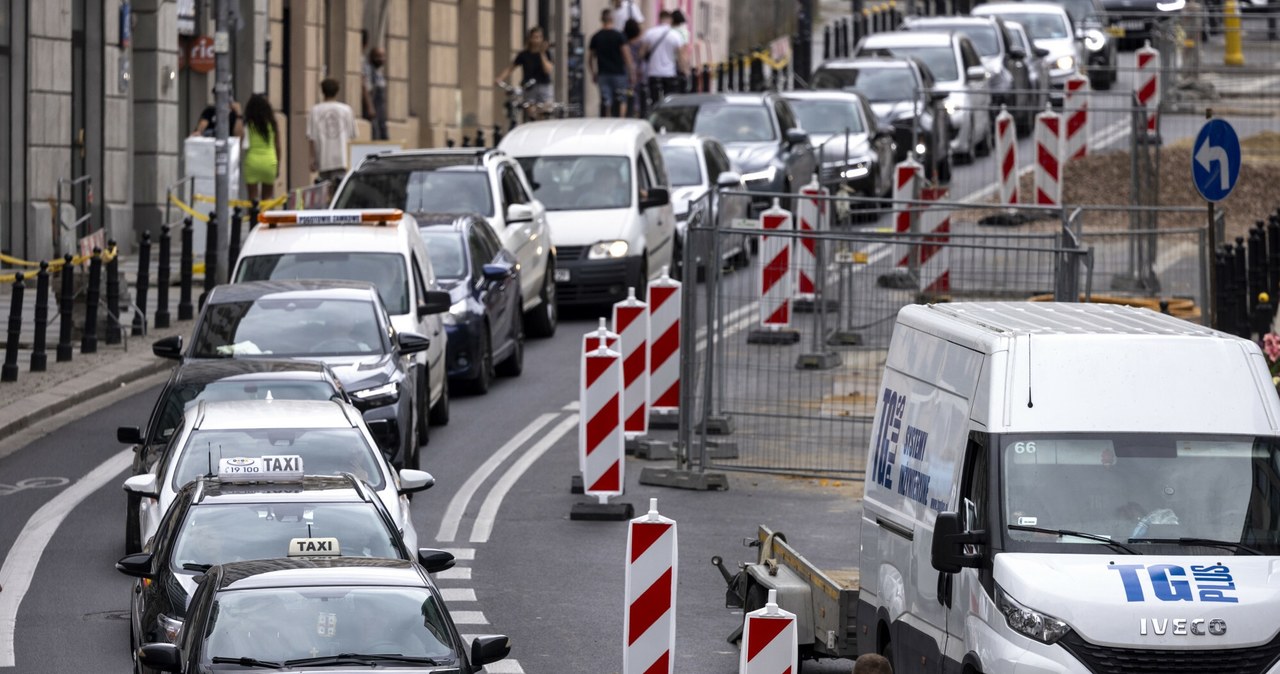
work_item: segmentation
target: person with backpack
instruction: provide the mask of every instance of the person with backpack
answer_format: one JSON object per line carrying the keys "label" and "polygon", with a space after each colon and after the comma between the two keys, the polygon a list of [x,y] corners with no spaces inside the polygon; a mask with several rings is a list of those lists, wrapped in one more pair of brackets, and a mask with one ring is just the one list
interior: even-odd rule
{"label": "person with backpack", "polygon": [[681,91],[680,78],[685,71],[684,56],[685,39],[673,24],[671,11],[663,10],[659,16],[659,23],[646,31],[642,39],[642,57],[647,65],[649,95],[654,104],[659,103],[668,93],[677,93]]}

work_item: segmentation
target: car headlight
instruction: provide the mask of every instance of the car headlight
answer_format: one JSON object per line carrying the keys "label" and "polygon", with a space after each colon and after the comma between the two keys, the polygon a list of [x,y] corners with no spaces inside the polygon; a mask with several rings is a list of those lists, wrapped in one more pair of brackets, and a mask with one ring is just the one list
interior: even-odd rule
{"label": "car headlight", "polygon": [[840,173],[841,177],[845,179],[855,179],[863,177],[869,174],[868,162],[862,161],[850,165]]}
{"label": "car headlight", "polygon": [[1018,633],[1046,644],[1054,644],[1072,630],[1064,621],[1026,607],[1011,598],[1002,588],[997,585],[995,596],[997,608],[1006,618],[1007,625]]}
{"label": "car headlight", "polygon": [[398,401],[399,393],[398,385],[394,382],[352,392],[350,395],[357,401],[369,406],[379,406],[393,403]]}
{"label": "car headlight", "polygon": [[924,143],[918,143],[915,147],[915,151],[916,155],[921,156],[926,155],[927,149]]}
{"label": "car headlight", "polygon": [[1074,68],[1075,62],[1073,57],[1068,55],[1060,57],[1055,61],[1055,68],[1059,70],[1070,70]]}
{"label": "car headlight", "polygon": [[601,241],[591,246],[588,253],[588,259],[613,259],[625,257],[629,249],[628,242],[621,240],[613,241]]}
{"label": "car headlight", "polygon": [[959,110],[959,106],[955,98],[948,96],[944,102],[944,108],[948,115],[954,115]]}
{"label": "car headlight", "polygon": [[777,173],[777,167],[772,165],[763,170],[744,174],[742,177],[745,182],[765,181],[769,182],[773,181]]}
{"label": "car headlight", "polygon": [[1092,52],[1097,52],[1104,48],[1106,43],[1106,35],[1101,31],[1095,28],[1091,28],[1085,31],[1085,36],[1084,43],[1087,49]]}
{"label": "car headlight", "polygon": [[183,625],[183,621],[171,617],[162,613],[157,616],[157,625],[159,636],[164,642],[173,644],[177,642],[180,636]]}
{"label": "car headlight", "polygon": [[1158,11],[1167,12],[1171,12],[1180,10],[1184,8],[1186,3],[1185,0],[1170,0],[1167,2],[1157,2],[1156,7]]}

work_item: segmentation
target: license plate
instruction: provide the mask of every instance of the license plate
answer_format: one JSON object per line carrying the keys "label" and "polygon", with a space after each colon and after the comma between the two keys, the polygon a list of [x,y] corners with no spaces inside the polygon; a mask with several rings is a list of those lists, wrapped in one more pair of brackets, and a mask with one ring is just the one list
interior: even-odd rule
{"label": "license plate", "polygon": [[1128,20],[1126,21],[1122,21],[1118,24],[1121,29],[1126,31],[1135,30],[1139,31],[1145,29],[1145,22],[1141,20]]}
{"label": "license plate", "polygon": [[732,228],[739,229],[760,229],[760,221],[755,219],[741,218],[735,218],[732,222]]}
{"label": "license plate", "polygon": [[1126,30],[1122,27],[1112,25],[1114,26],[1108,26],[1106,30],[1107,34],[1115,38],[1122,38],[1126,35]]}
{"label": "license plate", "polygon": [[556,268],[554,271],[554,282],[566,282],[570,281],[570,270],[563,268]]}

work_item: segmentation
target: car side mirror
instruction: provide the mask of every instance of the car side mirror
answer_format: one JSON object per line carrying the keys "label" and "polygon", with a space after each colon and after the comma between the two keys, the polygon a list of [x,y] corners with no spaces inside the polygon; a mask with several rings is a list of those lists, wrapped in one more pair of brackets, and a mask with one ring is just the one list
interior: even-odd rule
{"label": "car side mirror", "polygon": [[421,303],[418,308],[418,315],[420,318],[429,315],[447,312],[452,304],[452,299],[450,294],[445,291],[426,291]]}
{"label": "car side mirror", "polygon": [[401,332],[397,334],[397,341],[401,355],[410,355],[428,350],[430,346],[430,338],[416,333],[408,332]]}
{"label": "car side mirror", "polygon": [[419,564],[425,568],[429,573],[438,573],[449,569],[455,567],[455,556],[451,553],[443,550],[428,548],[420,548],[417,553],[417,557]]}
{"label": "car side mirror", "polygon": [[515,275],[516,267],[510,264],[498,264],[492,263],[483,265],[482,274],[485,280],[491,282],[500,282],[508,279]]}
{"label": "car side mirror", "polygon": [[1033,50],[1033,54],[1037,57],[1042,59],[1048,57],[1050,53],[1047,49],[1040,47],[1034,47]]}
{"label": "car side mirror", "polygon": [[1008,55],[1014,59],[1021,60],[1026,58],[1026,52],[1022,49],[1017,47],[1013,47],[1008,50]]}
{"label": "car side mirror", "polygon": [[935,90],[929,92],[929,100],[931,104],[938,104],[944,102],[947,98],[949,94],[948,92]]}
{"label": "car side mirror", "polygon": [[809,140],[808,134],[801,129],[793,128],[788,130],[785,135],[786,142],[789,147],[792,147],[807,144]]}
{"label": "car side mirror", "polygon": [[152,569],[153,557],[151,552],[133,554],[123,557],[117,562],[115,566],[118,571],[128,576],[139,578],[149,578],[154,576]]}
{"label": "car side mirror", "polygon": [[734,189],[741,186],[742,177],[741,174],[733,171],[726,171],[719,174],[716,181],[717,186],[724,189]]}
{"label": "car side mirror", "polygon": [[656,207],[664,206],[670,203],[670,193],[666,188],[656,187],[650,187],[646,196],[640,202],[640,209],[645,210]]}
{"label": "car side mirror", "polygon": [[493,635],[491,636],[478,636],[472,641],[470,663],[477,671],[485,665],[493,663],[506,658],[510,652],[510,639],[504,635]]}
{"label": "car side mirror", "polygon": [[400,482],[399,493],[404,494],[427,490],[434,486],[435,482],[434,478],[430,473],[419,470],[406,468],[399,471],[399,480]]}
{"label": "car side mirror", "polygon": [[175,644],[163,643],[148,643],[139,648],[137,654],[139,662],[145,667],[164,672],[179,672],[181,668],[181,651]]}
{"label": "car side mirror", "polygon": [[533,208],[527,204],[521,204],[517,203],[508,206],[505,219],[508,226],[513,224],[532,221],[534,212]]}
{"label": "car side mirror", "polygon": [[125,480],[123,487],[126,492],[137,494],[144,497],[158,498],[158,490],[157,477],[153,472],[140,475],[135,475]]}
{"label": "car side mirror", "polygon": [[982,66],[971,66],[965,70],[966,81],[971,82],[977,82],[985,80],[987,77],[987,70]]}
{"label": "car side mirror", "polygon": [[940,572],[955,573],[964,568],[976,568],[982,563],[982,554],[968,554],[963,550],[966,545],[986,544],[986,531],[964,532],[960,513],[954,512],[944,512],[938,514],[935,521],[931,551],[931,561],[934,568]]}
{"label": "car side mirror", "polygon": [[153,354],[160,357],[178,360],[182,360],[183,343],[183,339],[181,335],[175,335],[158,340],[152,345]]}
{"label": "car side mirror", "polygon": [[138,445],[143,444],[144,440],[139,428],[135,426],[122,426],[117,428],[117,441],[122,444],[133,445]]}

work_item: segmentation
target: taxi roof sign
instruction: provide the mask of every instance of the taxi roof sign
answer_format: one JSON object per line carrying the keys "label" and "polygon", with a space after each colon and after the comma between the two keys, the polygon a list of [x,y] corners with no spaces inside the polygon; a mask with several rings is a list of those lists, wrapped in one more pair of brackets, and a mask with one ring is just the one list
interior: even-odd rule
{"label": "taxi roof sign", "polygon": [[297,455],[266,455],[259,457],[236,457],[218,459],[218,477],[224,482],[290,481],[301,480],[304,474],[302,457]]}
{"label": "taxi roof sign", "polygon": [[337,537],[317,537],[313,538],[290,538],[287,557],[323,557],[340,556],[340,545]]}
{"label": "taxi roof sign", "polygon": [[262,212],[259,216],[259,222],[273,228],[281,226],[373,225],[381,226],[398,221],[404,217],[403,210],[384,208],[382,209],[346,209],[299,211],[291,211],[279,210]]}

